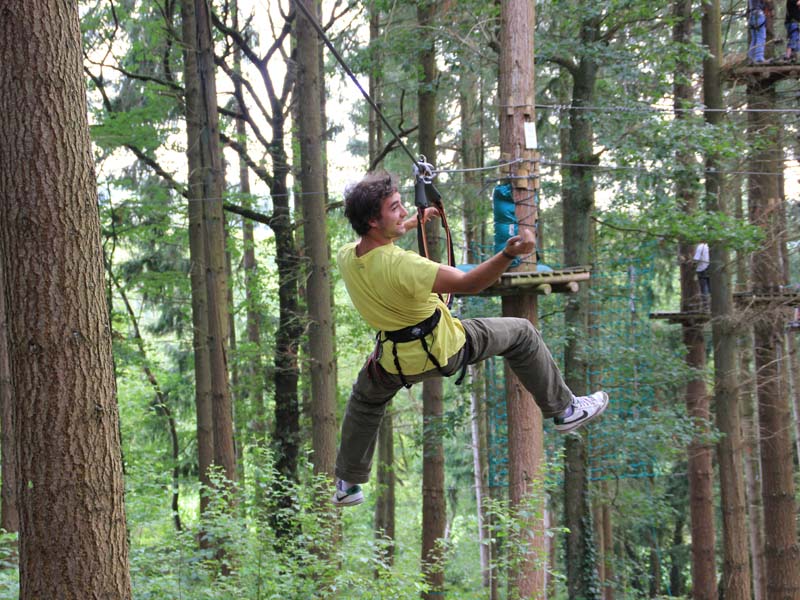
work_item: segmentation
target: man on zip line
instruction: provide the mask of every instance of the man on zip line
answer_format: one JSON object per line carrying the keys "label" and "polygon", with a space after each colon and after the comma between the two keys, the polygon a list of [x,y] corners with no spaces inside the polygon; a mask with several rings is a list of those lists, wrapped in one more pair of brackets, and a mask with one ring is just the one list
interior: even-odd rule
{"label": "man on zip line", "polygon": [[[492,356],[504,357],[523,385],[533,396],[545,418],[553,418],[556,430],[563,433],[571,432],[600,415],[608,405],[608,395],[602,391],[578,398],[569,390],[539,333],[527,319],[506,317],[459,320],[453,316],[439,294],[478,293],[497,281],[515,258],[530,254],[534,249],[533,235],[526,229],[510,238],[503,250],[466,273],[400,248],[393,243],[417,225],[417,218],[409,218],[398,190],[396,177],[384,172],[369,174],[345,192],[345,215],[360,239],[343,246],[336,255],[340,271],[353,304],[367,323],[378,331],[375,349],[356,378],[343,420],[340,445],[336,463],[336,490],[331,500],[338,506],[353,506],[365,501],[360,484],[368,481],[379,428],[387,405],[400,389],[431,378],[458,374],[457,384],[461,382],[468,366]],[[423,209],[422,220],[427,222],[435,211]]]}

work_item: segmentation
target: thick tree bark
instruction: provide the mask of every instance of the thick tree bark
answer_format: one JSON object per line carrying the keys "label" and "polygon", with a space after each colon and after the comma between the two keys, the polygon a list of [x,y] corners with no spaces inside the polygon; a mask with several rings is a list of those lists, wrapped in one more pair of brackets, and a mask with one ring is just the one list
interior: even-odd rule
{"label": "thick tree bark", "polygon": [[8,532],[17,532],[19,528],[19,513],[17,505],[17,464],[13,417],[14,407],[13,403],[14,399],[8,350],[8,312],[5,300],[5,294],[3,266],[0,259],[0,433],[2,437],[0,443],[0,455],[2,455],[2,487],[0,527]]}
{"label": "thick tree bark", "polygon": [[[327,240],[325,183],[322,140],[323,130],[319,100],[323,84],[319,64],[317,34],[303,15],[298,14],[296,23],[297,55],[299,74],[297,97],[302,118],[299,122],[300,150],[301,157],[300,180],[303,196],[302,206],[305,253],[310,271],[306,280],[306,300],[309,321],[308,334],[310,356],[312,440],[314,472],[333,477],[337,439],[336,416],[335,361],[333,347],[333,324],[329,251]],[[313,0],[296,0],[304,3],[311,14],[318,15],[317,2]]]}
{"label": "thick tree bark", "polygon": [[77,4],[43,0],[4,4],[0,23],[0,144],[0,251],[8,307],[12,307],[8,330],[8,345],[15,402],[14,420],[18,454],[19,558],[20,599],[27,600],[46,598],[80,599],[131,598],[124,502],[124,486],[108,307],[106,303],[96,186],[88,124]]}
{"label": "thick tree bark", "polygon": [[[499,74],[498,93],[501,161],[519,161],[510,166],[509,173],[519,228],[527,228],[535,234],[536,207],[532,200],[536,184],[532,178],[534,150],[526,145],[524,126],[535,121],[534,92],[534,45],[533,34],[535,18],[534,4],[523,0],[512,0],[501,3]],[[512,510],[520,510],[519,518],[525,521],[521,561],[509,573],[509,593],[522,598],[538,597],[544,594],[546,569],[536,566],[536,557],[545,556],[544,521],[531,516],[537,512],[544,514],[544,497],[541,493],[543,456],[542,416],[530,393],[523,388],[512,371],[506,367],[506,385],[509,463],[509,498]],[[536,325],[537,319],[537,304],[535,295],[503,297],[503,314],[527,319]],[[535,270],[535,255],[528,258],[516,269],[522,271]],[[532,502],[540,509],[534,511],[527,505]]]}
{"label": "thick tree bark", "polygon": [[[791,415],[783,357],[785,312],[778,307],[766,307],[760,311],[754,323],[754,346],[760,442],[767,593],[767,598],[794,598],[800,596],[800,548],[797,535],[792,434],[790,429]],[[750,111],[748,131],[749,137],[763,142],[752,146],[750,164],[754,165],[754,173],[749,175],[750,222],[764,230],[764,243],[752,256],[751,282],[754,292],[765,294],[776,291],[784,283],[780,251],[781,232],[780,227],[781,199],[778,176],[763,173],[770,168],[772,173],[781,172],[782,156],[779,131],[781,126],[774,112],[776,95],[774,84],[758,83],[748,85],[748,106],[765,112]]]}
{"label": "thick tree bark", "polygon": [[[737,390],[736,332],[734,327],[728,250],[718,243],[710,243],[711,309],[715,375],[714,400],[717,427],[723,435],[717,447],[723,520],[723,565],[722,580],[726,600],[749,600],[751,589],[743,482],[742,445]],[[703,3],[702,33],[703,43],[708,47],[708,54],[703,62],[703,81],[704,103],[710,110],[706,111],[705,118],[709,126],[716,127],[722,123],[723,107],[720,72],[721,48],[720,6],[718,0],[709,0]],[[711,151],[706,158],[706,206],[709,211],[725,214],[727,210],[721,190],[720,157]]]}

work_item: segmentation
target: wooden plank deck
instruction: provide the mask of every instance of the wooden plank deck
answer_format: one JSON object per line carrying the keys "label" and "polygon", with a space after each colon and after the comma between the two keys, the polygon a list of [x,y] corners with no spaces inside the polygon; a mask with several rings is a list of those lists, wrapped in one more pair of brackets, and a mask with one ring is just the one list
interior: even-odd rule
{"label": "wooden plank deck", "polygon": [[776,306],[800,306],[800,292],[792,290],[777,290],[773,291],[757,291],[735,292],[732,296],[739,307],[757,304],[761,305],[766,304]]}
{"label": "wooden plank deck", "polygon": [[789,79],[800,78],[800,64],[785,62],[781,59],[773,59],[773,62],[768,63],[752,64],[748,62],[739,62],[724,66],[721,71],[723,77],[734,82],[738,80],[742,83],[748,80],[760,80],[773,83],[784,79]]}
{"label": "wooden plank deck", "polygon": [[[548,295],[552,293],[576,293],[580,288],[580,282],[589,280],[591,276],[591,268],[587,266],[579,266],[552,270],[547,272],[505,272],[497,282],[475,296],[504,296],[522,294],[531,294]],[[458,294],[462,296],[468,296],[472,294]]]}
{"label": "wooden plank deck", "polygon": [[709,312],[698,311],[676,312],[665,311],[663,312],[653,312],[649,313],[649,318],[655,320],[666,320],[671,323],[676,324],[680,324],[703,323],[709,321],[711,316]]}

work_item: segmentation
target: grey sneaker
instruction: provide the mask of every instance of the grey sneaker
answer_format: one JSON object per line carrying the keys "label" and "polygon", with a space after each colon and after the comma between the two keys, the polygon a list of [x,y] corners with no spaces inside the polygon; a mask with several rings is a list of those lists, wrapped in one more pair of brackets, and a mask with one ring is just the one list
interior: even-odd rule
{"label": "grey sneaker", "polygon": [[588,396],[575,397],[571,405],[572,409],[572,413],[568,416],[554,417],[555,429],[562,433],[568,433],[576,429],[589,422],[604,412],[608,404],[609,399],[607,394],[603,391],[598,391]]}
{"label": "grey sneaker", "polygon": [[354,506],[364,502],[364,496],[360,486],[356,484],[344,489],[342,480],[338,479],[336,481],[336,491],[332,497],[332,501],[335,506]]}

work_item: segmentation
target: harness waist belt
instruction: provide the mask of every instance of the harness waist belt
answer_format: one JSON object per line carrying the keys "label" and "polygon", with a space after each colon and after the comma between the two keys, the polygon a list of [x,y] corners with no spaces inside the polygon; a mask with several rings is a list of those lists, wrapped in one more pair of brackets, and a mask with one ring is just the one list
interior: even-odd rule
{"label": "harness waist belt", "polygon": [[432,315],[419,323],[398,330],[390,331],[384,331],[386,338],[395,343],[403,343],[421,339],[430,334],[438,324],[441,317],[441,311],[437,308]]}

